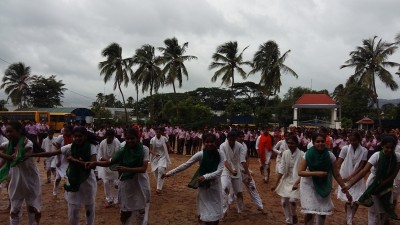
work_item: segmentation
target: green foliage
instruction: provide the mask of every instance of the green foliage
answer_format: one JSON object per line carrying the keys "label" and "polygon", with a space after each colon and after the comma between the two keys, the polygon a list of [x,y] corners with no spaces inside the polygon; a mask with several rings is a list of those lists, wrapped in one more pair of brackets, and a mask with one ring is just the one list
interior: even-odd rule
{"label": "green foliage", "polygon": [[7,103],[7,101],[2,99],[1,101],[0,99],[0,111],[8,111],[8,110],[5,106]]}
{"label": "green foliage", "polygon": [[185,61],[189,61],[197,58],[196,56],[188,55],[184,55],[188,46],[188,42],[185,42],[181,47],[179,44],[177,38],[173,37],[174,38],[169,38],[164,40],[165,47],[160,47],[159,49],[163,54],[162,61],[165,65],[161,73],[166,77],[166,84],[172,84],[173,86],[174,93],[176,93],[175,85],[175,81],[177,81],[180,88],[182,85],[182,79],[184,74],[188,80],[188,73],[184,63]]}
{"label": "green foliage", "polygon": [[353,124],[353,123],[352,119],[346,117],[342,117],[341,122],[341,127],[346,129],[351,128],[352,128]]}
{"label": "green foliage", "polygon": [[259,46],[259,50],[254,54],[253,63],[253,70],[249,72],[249,75],[259,72],[261,73],[260,85],[264,94],[268,99],[270,95],[275,95],[280,92],[280,87],[282,86],[281,77],[281,73],[288,73],[292,75],[296,78],[299,77],[294,70],[284,64],[284,62],[288,56],[290,50],[286,51],[281,57],[281,54],[278,45],[275,41],[267,41],[267,42]]}
{"label": "green foliage", "polygon": [[125,100],[124,95],[121,89],[121,85],[127,87],[130,80],[129,74],[131,70],[130,69],[130,58],[126,59],[122,59],[122,48],[116,43],[112,43],[106,47],[101,53],[103,57],[106,57],[106,61],[99,62],[98,67],[100,71],[100,76],[104,76],[104,82],[106,83],[114,76],[114,83],[113,88],[114,90],[118,87],[122,97],[123,103],[125,110],[125,123],[128,123],[128,116],[125,104]]}
{"label": "green foliage", "polygon": [[371,110],[370,103],[370,91],[368,88],[358,85],[355,83],[348,83],[341,91],[337,93],[337,101],[340,103],[341,107],[342,118],[348,118],[355,122],[361,119],[365,116],[373,114]]}
{"label": "green foliage", "polygon": [[251,116],[253,113],[253,111],[251,107],[243,102],[244,101],[238,101],[232,102],[227,106],[225,110],[225,114],[229,117],[240,116]]}
{"label": "green foliage", "polygon": [[213,62],[209,66],[210,70],[214,69],[218,69],[214,74],[210,81],[216,82],[219,77],[222,76],[222,84],[224,85],[233,87],[234,83],[235,75],[235,71],[239,73],[239,74],[244,80],[247,76],[245,71],[240,66],[247,65],[251,66],[251,62],[247,61],[243,61],[243,53],[249,46],[245,47],[239,54],[238,44],[235,40],[234,42],[227,42],[217,47],[216,52],[212,56]]}
{"label": "green foliage", "polygon": [[97,105],[92,106],[91,110],[95,113],[95,119],[93,123],[96,128],[101,128],[99,127],[110,125],[114,125],[115,121],[112,117],[112,114],[110,110],[106,109],[100,105],[99,104],[95,104]]}
{"label": "green foliage", "polygon": [[48,78],[41,76],[33,76],[32,81],[29,88],[27,98],[28,104],[34,107],[47,108],[52,108],[58,106],[62,106],[61,99],[64,95],[65,87],[64,89],[65,84],[60,80],[57,81],[55,75],[52,75]]}
{"label": "green foliage", "polygon": [[363,40],[363,45],[357,47],[354,51],[350,52],[350,59],[345,62],[346,64],[341,66],[341,68],[349,67],[354,68],[354,74],[350,76],[349,81],[358,84],[367,88],[370,90],[370,97],[377,107],[377,116],[379,121],[379,125],[381,125],[379,104],[378,99],[378,95],[376,87],[376,78],[379,78],[385,86],[394,91],[398,89],[398,85],[394,79],[389,69],[394,67],[399,68],[400,64],[392,61],[388,61],[389,56],[395,53],[398,47],[396,42],[392,44],[381,40],[377,41],[377,36],[372,38]]}
{"label": "green foliage", "polygon": [[186,92],[186,94],[196,101],[208,106],[209,107],[213,110],[224,110],[232,99],[231,96],[231,92],[227,90],[219,88],[197,88],[196,90],[192,91]]}
{"label": "green foliage", "polygon": [[2,84],[0,85],[0,89],[5,89],[5,93],[8,95],[8,99],[10,99],[14,106],[18,106],[19,108],[26,107],[26,95],[28,91],[31,78],[30,74],[31,70],[30,66],[25,66],[25,64],[21,62],[17,62],[19,63],[14,63],[9,66],[6,70],[2,79]]}
{"label": "green foliage", "polygon": [[212,114],[210,108],[202,104],[195,101],[190,97],[186,99],[178,102],[170,100],[165,104],[161,111],[161,120],[165,122],[171,122],[169,123],[180,124],[186,127],[201,127],[211,123]]}

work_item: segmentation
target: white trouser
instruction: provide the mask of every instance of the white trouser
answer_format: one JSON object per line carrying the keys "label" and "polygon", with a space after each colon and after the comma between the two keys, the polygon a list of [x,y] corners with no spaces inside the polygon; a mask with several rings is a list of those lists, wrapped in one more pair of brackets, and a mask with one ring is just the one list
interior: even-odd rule
{"label": "white trouser", "polygon": [[[71,204],[68,203],[68,215],[69,225],[79,225],[80,219],[80,209],[81,205]],[[85,205],[85,207],[86,225],[94,225],[95,217],[95,204],[90,204],[92,205]]]}
{"label": "white trouser", "polygon": [[[235,194],[237,198],[236,200],[238,213],[242,213],[244,205],[243,201],[242,190],[242,182],[241,178],[232,178],[228,175],[224,175],[222,176],[221,177],[221,181],[223,197],[223,213],[227,213],[226,212],[229,206],[229,196],[231,188],[233,189],[233,193]],[[238,196],[238,193],[240,193],[241,197]]]}
{"label": "white trouser", "polygon": [[157,190],[162,190],[164,182],[165,179],[160,178],[162,177],[162,176],[165,172],[166,168],[164,167],[159,167],[154,171],[155,179],[156,177],[157,186]]}
{"label": "white trouser", "polygon": [[293,216],[295,216],[297,215],[296,210],[296,199],[283,197],[281,199],[281,204],[283,208],[285,217],[285,222],[288,224],[293,224]]}
{"label": "white trouser", "polygon": [[118,193],[117,188],[116,188],[118,184],[118,180],[103,180],[104,190],[107,203],[112,203],[117,204],[118,202]]}
{"label": "white trouser", "polygon": [[[11,201],[10,220],[10,224],[13,225],[19,225],[21,224],[22,212],[22,205],[24,201],[25,200],[13,200]],[[35,217],[36,217],[36,213],[34,212],[30,212],[28,208],[33,206],[29,206],[27,202],[28,214],[28,224],[31,225],[37,225],[39,224]]]}
{"label": "white trouser", "polygon": [[257,207],[259,209],[263,209],[263,204],[257,189],[256,186],[254,179],[253,180],[252,178],[250,182],[246,182],[248,178],[248,176],[246,176],[243,174],[242,173],[243,179],[243,183],[246,188],[248,191],[251,197],[252,201]]}

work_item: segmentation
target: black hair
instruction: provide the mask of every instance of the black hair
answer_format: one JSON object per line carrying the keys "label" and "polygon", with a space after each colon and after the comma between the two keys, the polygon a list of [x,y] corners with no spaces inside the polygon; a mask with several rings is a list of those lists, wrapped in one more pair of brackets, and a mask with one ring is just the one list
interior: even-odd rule
{"label": "black hair", "polygon": [[318,136],[319,137],[323,137],[324,141],[325,141],[326,136],[320,133],[314,133],[312,136],[312,142],[314,143]]}
{"label": "black hair", "polygon": [[353,131],[355,132],[350,133],[349,137],[353,137],[357,139],[359,141],[361,141],[361,136],[359,132],[357,131]]}
{"label": "black hair", "polygon": [[237,138],[237,136],[238,136],[236,131],[231,131],[227,134],[227,138]]}
{"label": "black hair", "polygon": [[244,132],[240,130],[241,131],[237,131],[237,136],[240,136],[244,135]]}
{"label": "black hair", "polygon": [[99,138],[93,133],[92,132],[88,132],[86,128],[81,126],[78,126],[74,128],[73,127],[72,134],[79,133],[80,133],[85,136],[86,136],[86,140],[91,144],[96,145],[100,142]]}
{"label": "black hair", "polygon": [[217,142],[217,139],[215,134],[209,133],[205,133],[207,134],[204,134],[202,138],[202,139],[204,143],[207,139],[211,139],[211,141],[216,142]]}
{"label": "black hair", "polygon": [[50,134],[54,134],[55,133],[53,129],[49,129],[47,133]]}
{"label": "black hair", "polygon": [[27,136],[26,130],[25,129],[21,123],[17,121],[12,121],[7,124],[7,125],[11,126],[11,127],[19,132],[20,132],[20,134],[24,136],[33,143],[33,151],[34,153],[38,153],[45,152],[45,150],[41,148],[41,147],[37,141],[38,140],[33,140]]}
{"label": "black hair", "polygon": [[287,137],[287,140],[290,140],[294,142],[295,143],[297,144],[295,145],[299,145],[299,142],[297,136],[293,135],[291,135]]}
{"label": "black hair", "polygon": [[134,136],[135,138],[139,138],[138,131],[137,133],[136,129],[132,128],[128,128],[126,131],[126,135],[129,134]]}
{"label": "black hair", "polygon": [[393,135],[388,135],[384,137],[383,138],[381,142],[381,146],[383,146],[389,143],[395,144],[393,145],[396,146],[398,141],[397,138]]}
{"label": "black hair", "polygon": [[107,129],[105,133],[105,136],[114,136],[115,135],[115,131],[112,129]]}

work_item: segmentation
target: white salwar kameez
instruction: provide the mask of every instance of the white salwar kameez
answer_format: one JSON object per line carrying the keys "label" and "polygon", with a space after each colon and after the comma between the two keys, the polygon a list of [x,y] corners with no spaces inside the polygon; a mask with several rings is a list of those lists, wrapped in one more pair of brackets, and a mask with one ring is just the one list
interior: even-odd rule
{"label": "white salwar kameez", "polygon": [[[325,215],[331,215],[333,212],[333,205],[330,195],[324,198],[319,195],[316,190],[314,186],[312,176],[308,177],[301,177],[300,184],[300,193],[301,209],[302,213],[308,214]],[[333,153],[329,151],[329,153],[332,164],[337,160]],[[309,170],[307,166],[307,172]],[[305,155],[303,157],[305,160]]]}
{"label": "white salwar kameez", "polygon": [[[208,222],[217,221],[221,219],[223,214],[222,205],[221,179],[221,174],[224,167],[224,156],[220,151],[220,161],[217,170],[211,173],[203,175],[206,180],[212,180],[210,187],[199,187],[198,190],[197,205],[198,215],[200,216],[200,220],[204,222]],[[201,162],[203,155],[203,151],[200,151],[191,157],[187,162],[182,164],[176,168],[170,171],[165,175],[171,176],[188,168],[192,165],[197,162]]]}
{"label": "white salwar kameez", "polygon": [[[133,217],[136,219],[137,225],[146,225],[148,220],[148,212],[150,204],[150,197],[151,199],[150,190],[150,185],[148,176],[146,172],[142,173],[134,173],[133,177],[125,180],[121,180],[119,184],[118,195],[118,200],[120,207],[121,211],[126,212],[132,212],[133,214],[128,219],[125,224],[128,225],[132,224]],[[143,161],[149,161],[149,149],[143,145],[144,156]],[[120,145],[125,145],[125,142]]]}
{"label": "white salwar kameez", "polygon": [[[85,205],[86,217],[86,225],[94,225],[95,213],[95,200],[97,188],[97,183],[95,175],[92,169],[89,176],[85,181],[81,183],[78,192],[71,192],[65,191],[64,197],[68,203],[68,214],[69,224],[72,225],[79,224],[80,218],[79,214],[81,205]],[[66,158],[71,155],[71,148],[72,144],[69,144],[61,147],[61,151],[62,155]],[[90,147],[90,155],[96,155],[97,151],[96,146],[92,145]]]}
{"label": "white salwar kameez", "polygon": [[[25,201],[27,206],[35,207],[36,211],[40,213],[41,209],[41,186],[39,172],[33,158],[29,157],[25,161],[18,163],[15,167],[11,167],[9,173],[11,177],[8,188],[8,193],[11,204],[10,214],[14,213],[18,214],[14,218],[10,218],[10,225],[19,225],[22,216],[22,212],[21,208],[24,201]],[[29,148],[30,150],[25,152],[28,154],[33,153],[33,144],[30,140],[26,139],[24,143],[24,147],[25,149]],[[38,224],[35,218],[35,213],[28,212],[29,220],[29,225],[34,225]],[[3,149],[7,149],[9,142],[2,143]],[[14,148],[14,153],[16,150]]]}
{"label": "white salwar kameez", "polygon": [[169,159],[168,149],[166,145],[169,139],[164,136],[160,136],[160,138],[157,138],[157,135],[150,140],[150,144],[153,152],[159,154],[159,156],[157,156],[153,154],[151,154],[150,161],[151,165],[151,169],[155,176],[157,183],[157,190],[162,190],[164,179],[161,178],[162,175],[165,174],[165,171],[169,163],[170,165],[170,157]]}
{"label": "white salwar kameez", "polygon": [[[379,224],[380,218],[380,214],[384,214],[385,212],[383,208],[382,204],[378,196],[372,195],[373,200],[374,204],[370,207],[368,209],[368,225],[374,225]],[[370,157],[368,161],[372,166],[370,170],[370,173],[367,179],[366,185],[366,189],[367,188],[374,182],[376,175],[378,167],[380,152],[376,152]],[[400,162],[400,153],[397,152],[395,153],[397,162]]]}
{"label": "white salwar kameez", "polygon": [[304,155],[304,152],[303,152],[297,148],[293,153],[289,150],[285,150],[282,154],[281,161],[279,169],[279,173],[283,175],[275,191],[281,198],[281,203],[284,210],[285,220],[286,224],[293,224],[293,217],[297,217],[296,208],[296,200],[300,198],[300,194],[299,190],[292,190],[293,186],[298,179],[299,178],[298,173],[298,166],[300,162]]}
{"label": "white salwar kameez", "polygon": [[273,147],[273,151],[277,154],[276,160],[275,171],[276,173],[280,173],[279,168],[280,170],[280,166],[282,154],[284,151],[288,149],[288,145],[286,144],[286,140],[281,140]]}
{"label": "white salwar kameez", "polygon": [[[368,150],[363,147],[360,144],[355,151],[351,145],[346,145],[341,149],[339,157],[344,160],[341,166],[340,170],[340,174],[342,178],[346,178],[350,176],[359,166],[362,161],[367,161]],[[355,184],[349,190],[350,195],[352,196],[353,200],[358,200],[365,190],[364,178],[363,178]],[[340,187],[338,185],[337,196],[341,201],[348,202],[346,195],[342,192]]]}
{"label": "white salwar kameez", "polygon": [[[106,198],[107,203],[115,203],[115,205],[118,201],[117,193],[118,177],[119,175],[117,171],[112,171],[107,167],[100,167],[99,170],[99,177],[103,180],[104,190]],[[99,159],[109,161],[115,152],[119,150],[121,146],[120,142],[117,138],[113,138],[115,139],[110,143],[107,143],[107,139],[104,139],[99,145],[97,157]]]}

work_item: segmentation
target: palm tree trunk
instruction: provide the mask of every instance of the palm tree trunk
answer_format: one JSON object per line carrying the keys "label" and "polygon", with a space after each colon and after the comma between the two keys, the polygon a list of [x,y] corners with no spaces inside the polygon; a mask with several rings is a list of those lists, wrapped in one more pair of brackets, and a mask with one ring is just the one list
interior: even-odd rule
{"label": "palm tree trunk", "polygon": [[174,81],[172,83],[174,92],[176,95],[176,89],[175,88]]}
{"label": "palm tree trunk", "polygon": [[120,86],[120,84],[118,81],[118,87],[120,91],[122,98],[124,107],[125,115],[125,125],[128,125],[128,115],[126,105],[124,96]]}
{"label": "palm tree trunk", "polygon": [[373,78],[373,90],[374,98],[377,108],[378,124],[379,128],[380,127],[382,126],[381,119],[381,115],[378,97],[376,89],[375,80],[375,75]]}
{"label": "palm tree trunk", "polygon": [[136,103],[136,117],[138,123],[139,121],[139,106],[138,102],[139,104],[138,99],[138,91],[139,93],[138,88],[138,84],[134,85],[136,86],[136,96],[137,94]]}

